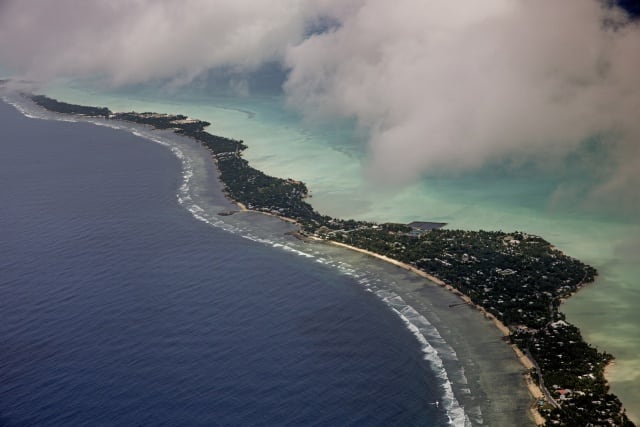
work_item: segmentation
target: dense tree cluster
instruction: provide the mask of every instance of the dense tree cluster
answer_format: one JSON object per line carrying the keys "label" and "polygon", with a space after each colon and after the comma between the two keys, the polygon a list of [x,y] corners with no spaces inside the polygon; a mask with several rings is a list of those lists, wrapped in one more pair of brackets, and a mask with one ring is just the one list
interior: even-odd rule
{"label": "dense tree cluster", "polygon": [[57,100],[40,95],[35,95],[30,98],[41,106],[49,110],[62,113],[83,115],[88,116],[107,117],[112,113],[108,108],[84,106],[57,101]]}
{"label": "dense tree cluster", "polygon": [[603,375],[605,367],[614,357],[606,352],[601,353],[584,341],[578,328],[562,320],[551,323],[538,330],[532,331],[516,330],[511,337],[512,341],[530,353],[538,364],[545,384],[556,402],[561,402],[558,406],[546,405],[541,411],[547,419],[560,425],[573,426],[631,426],[620,401],[615,395],[608,393],[609,389]]}
{"label": "dense tree cluster", "polygon": [[427,271],[464,292],[477,304],[484,307],[507,325],[522,324],[531,327],[540,327],[554,319],[560,299],[575,291],[585,283],[593,281],[596,273],[595,269],[558,251],[542,238],[518,232],[509,234],[502,232],[437,229],[417,236],[384,225],[374,228],[369,227],[349,232],[336,233],[335,238],[339,241],[389,256]]}

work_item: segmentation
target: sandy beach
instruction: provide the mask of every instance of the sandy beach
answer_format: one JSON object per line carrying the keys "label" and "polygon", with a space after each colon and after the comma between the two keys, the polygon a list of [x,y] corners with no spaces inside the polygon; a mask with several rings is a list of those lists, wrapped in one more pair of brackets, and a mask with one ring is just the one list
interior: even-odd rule
{"label": "sandy beach", "polygon": [[617,360],[613,359],[605,366],[603,374],[608,385],[610,385],[610,379],[616,367],[616,361]]}

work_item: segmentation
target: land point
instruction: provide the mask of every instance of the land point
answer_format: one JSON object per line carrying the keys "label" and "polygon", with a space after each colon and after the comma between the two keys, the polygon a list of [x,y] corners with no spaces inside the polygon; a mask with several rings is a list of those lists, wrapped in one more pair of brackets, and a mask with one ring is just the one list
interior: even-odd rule
{"label": "land point", "polygon": [[[418,221],[407,224],[373,222],[335,218],[317,213],[305,199],[310,195],[306,185],[299,181],[270,176],[250,166],[241,153],[248,147],[241,141],[213,135],[204,130],[210,123],[180,115],[130,112],[114,113],[106,108],[81,106],[62,102],[43,96],[31,96],[32,101],[50,111],[144,124],[159,129],[170,129],[179,134],[193,138],[208,149],[217,165],[227,194],[242,210],[247,209],[277,216],[299,226],[299,237],[324,241],[374,256],[413,272],[457,294],[462,302],[478,309],[500,329],[525,369],[525,382],[533,397],[531,408],[532,420],[536,425],[583,426],[632,426],[619,399],[611,393],[604,376],[605,367],[613,361],[613,355],[599,351],[584,341],[578,328],[568,322],[559,308],[562,301],[593,281],[597,273],[594,268],[562,253],[541,237],[522,232],[449,230],[441,223]],[[231,215],[234,211],[225,211],[218,215]]]}

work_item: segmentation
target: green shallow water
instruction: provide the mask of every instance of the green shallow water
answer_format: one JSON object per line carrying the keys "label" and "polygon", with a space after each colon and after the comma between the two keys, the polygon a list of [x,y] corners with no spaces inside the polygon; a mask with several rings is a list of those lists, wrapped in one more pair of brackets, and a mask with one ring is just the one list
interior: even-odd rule
{"label": "green shallow water", "polygon": [[153,90],[118,93],[59,85],[46,91],[50,96],[74,103],[106,106],[116,111],[130,110],[181,113],[212,122],[210,132],[243,140],[250,146],[244,155],[254,166],[272,175],[305,180],[312,193],[311,203],[318,211],[334,216],[387,221],[431,220],[448,222],[453,228],[519,230],[541,235],[568,254],[594,265],[600,272],[599,280],[570,299],[563,307],[568,319],[579,326],[588,341],[616,356],[617,362],[610,376],[613,392],[621,397],[632,419],[640,421],[640,337],[637,331],[640,321],[640,313],[636,308],[640,303],[640,220],[619,217],[610,213],[586,212],[577,202],[558,203],[554,193],[562,181],[561,178],[517,171],[485,171],[476,175],[445,178],[426,178],[419,182],[399,188],[388,188],[372,179],[366,167],[366,146],[347,124],[332,124],[314,128],[283,108],[281,96],[259,96],[247,98],[216,97],[200,93],[159,93]]}

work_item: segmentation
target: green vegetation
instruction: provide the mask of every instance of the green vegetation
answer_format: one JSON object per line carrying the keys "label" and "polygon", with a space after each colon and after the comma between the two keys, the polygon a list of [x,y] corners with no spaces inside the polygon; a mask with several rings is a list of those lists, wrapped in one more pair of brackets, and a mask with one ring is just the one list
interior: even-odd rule
{"label": "green vegetation", "polygon": [[49,110],[63,113],[83,115],[87,116],[108,117],[111,112],[106,108],[83,106],[62,102],[43,96],[36,95],[31,97],[32,100],[41,106]]}
{"label": "green vegetation", "polygon": [[627,417],[620,401],[615,395],[608,393],[609,388],[604,379],[604,368],[613,358],[611,354],[599,352],[583,340],[578,328],[560,319],[536,331],[519,330],[512,334],[512,340],[521,348],[527,349],[536,361],[555,405],[548,405],[540,411],[550,425],[577,426],[634,426]]}
{"label": "green vegetation", "polygon": [[64,103],[42,96],[32,96],[32,100],[43,107],[53,111],[122,120],[149,125],[159,129],[169,129],[195,139],[210,150],[218,166],[229,197],[251,209],[278,215],[295,220],[305,234],[361,248],[401,261],[433,275],[467,295],[473,303],[484,308],[511,329],[510,339],[536,362],[538,367],[532,374],[547,396],[546,402],[541,402],[541,413],[546,417],[548,425],[569,426],[632,426],[626,415],[618,398],[610,393],[603,375],[604,368],[613,356],[598,351],[583,340],[578,329],[565,321],[564,316],[558,309],[561,301],[595,278],[595,269],[558,251],[542,238],[521,232],[468,231],[439,229],[444,224],[424,223],[400,224],[391,223],[377,224],[370,222],[332,218],[318,213],[305,200],[309,192],[304,183],[290,179],[271,177],[250,166],[241,154],[247,147],[243,142],[212,135],[204,130],[210,123],[176,115],[149,113],[113,113],[105,108],[88,107]]}
{"label": "green vegetation", "polygon": [[557,309],[560,299],[575,291],[585,282],[592,282],[596,273],[593,268],[563,254],[539,237],[517,232],[509,234],[502,232],[450,230],[444,229],[434,230],[415,236],[383,224],[376,229],[364,228],[346,233],[338,232],[333,235],[335,240],[385,255],[414,266],[437,277],[468,295],[475,304],[482,306],[507,325],[525,325],[531,328],[538,328],[557,318]]}

